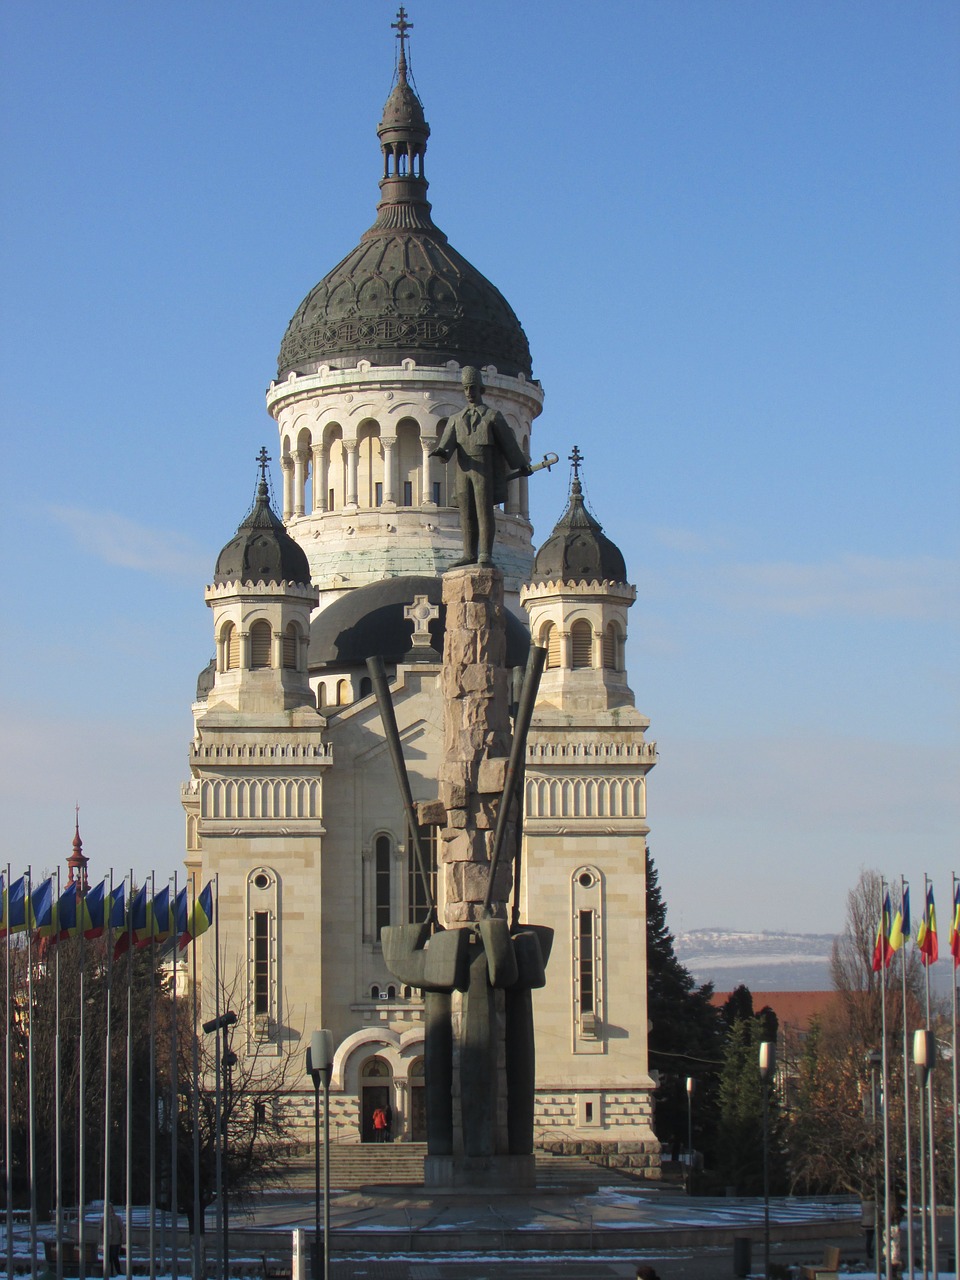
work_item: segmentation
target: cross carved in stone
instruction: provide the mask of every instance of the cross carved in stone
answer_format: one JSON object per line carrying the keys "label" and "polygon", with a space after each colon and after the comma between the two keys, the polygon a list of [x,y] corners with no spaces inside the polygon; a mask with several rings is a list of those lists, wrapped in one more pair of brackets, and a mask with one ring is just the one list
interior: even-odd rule
{"label": "cross carved in stone", "polygon": [[404,607],[404,619],[413,621],[414,627],[412,640],[415,647],[430,647],[432,642],[429,630],[429,623],[439,617],[439,607],[430,603],[428,596],[424,595],[416,595],[411,604]]}

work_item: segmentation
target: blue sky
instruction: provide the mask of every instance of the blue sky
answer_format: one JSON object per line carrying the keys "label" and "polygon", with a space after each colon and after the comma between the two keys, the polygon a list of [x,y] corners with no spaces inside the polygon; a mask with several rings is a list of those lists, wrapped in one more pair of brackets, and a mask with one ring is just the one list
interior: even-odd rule
{"label": "blue sky", "polygon": [[[960,11],[955,4],[761,0],[467,5],[414,0],[412,67],[432,129],[426,168],[435,217],[455,246],[503,290],[523,322],[546,397],[533,448],[584,452],[586,494],[638,585],[627,652],[632,686],[661,751],[649,788],[650,838],[674,927],[836,929],[861,866],[936,883],[943,916],[958,855],[957,717],[960,112]],[[287,321],[304,295],[373,221],[380,164],[375,130],[393,71],[391,2],[56,4],[8,0],[0,16],[4,243],[0,351],[7,492],[2,514],[7,577],[6,626],[0,630],[3,861],[51,868],[69,852],[75,800],[92,866],[171,873],[182,854],[181,808],[194,679],[213,651],[202,586],[251,499],[260,443],[277,452],[263,398]],[[531,484],[538,543],[565,506],[564,468]]]}

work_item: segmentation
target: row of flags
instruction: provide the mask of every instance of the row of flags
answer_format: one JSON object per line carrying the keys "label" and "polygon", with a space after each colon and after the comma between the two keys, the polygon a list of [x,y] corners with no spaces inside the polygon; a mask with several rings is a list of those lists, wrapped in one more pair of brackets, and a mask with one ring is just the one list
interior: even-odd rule
{"label": "row of flags", "polygon": [[127,912],[124,883],[114,888],[106,879],[85,893],[76,882],[68,885],[58,896],[56,881],[51,877],[33,889],[26,874],[7,885],[5,877],[0,873],[0,939],[21,932],[32,932],[36,938],[55,942],[81,936],[95,940],[108,931],[117,934],[113,959],[118,959],[131,946],[142,947],[176,938],[181,950],[209,929],[213,920],[213,894],[211,881],[191,900],[186,886],[172,898],[169,885],[149,897],[146,883],[134,893]]}
{"label": "row of flags", "polygon": [[[894,955],[911,939],[911,923],[909,885],[902,886],[900,905],[894,915],[889,890],[885,895],[877,931],[872,961],[873,972],[879,972],[891,965]],[[927,885],[923,914],[917,925],[916,941],[922,964],[927,967],[939,959],[939,946],[933,885]],[[948,942],[955,969],[960,966],[960,880],[954,885],[953,906]]]}

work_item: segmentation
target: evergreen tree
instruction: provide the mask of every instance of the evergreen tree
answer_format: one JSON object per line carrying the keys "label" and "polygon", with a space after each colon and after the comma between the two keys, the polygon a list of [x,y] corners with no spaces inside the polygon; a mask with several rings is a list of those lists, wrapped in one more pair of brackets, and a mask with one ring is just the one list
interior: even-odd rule
{"label": "evergreen tree", "polygon": [[674,953],[674,938],[667,926],[666,906],[660,890],[657,870],[648,849],[646,855],[646,922],[648,983],[649,1055],[651,1068],[658,1072],[660,1082],[656,1095],[655,1131],[662,1142],[671,1144],[676,1152],[686,1146],[688,1121],[686,1079],[690,1075],[697,1081],[692,1112],[694,1146],[703,1151],[711,1150],[715,1116],[717,1075],[721,1057],[720,1019],[711,1003],[712,983],[699,986]]}
{"label": "evergreen tree", "polygon": [[738,1194],[757,1195],[763,1191],[763,1111],[764,1089],[768,1090],[768,1144],[771,1192],[783,1191],[784,1173],[779,1106],[772,1080],[762,1082],[759,1067],[760,1044],[767,1038],[764,1017],[757,1015],[735,1020],[727,1037],[719,1088],[716,1171],[722,1184],[735,1188]]}

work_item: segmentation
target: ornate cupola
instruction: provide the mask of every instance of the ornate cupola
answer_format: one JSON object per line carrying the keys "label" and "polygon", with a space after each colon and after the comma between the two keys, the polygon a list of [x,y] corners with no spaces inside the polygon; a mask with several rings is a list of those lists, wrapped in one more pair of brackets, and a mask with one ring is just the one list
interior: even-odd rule
{"label": "ornate cupola", "polygon": [[79,831],[79,804],[75,810],[75,833],[72,843],[72,853],[67,860],[68,874],[67,885],[76,884],[80,892],[85,894],[88,890],[88,865],[89,859],[83,853],[83,846]]}
{"label": "ornate cupola", "polygon": [[211,709],[221,702],[240,712],[270,713],[314,703],[306,673],[310,615],[319,595],[312,584],[306,555],[288,533],[270,505],[267,477],[268,454],[263,447],[257,459],[260,475],[253,504],[235,534],[218,555],[213,584],[205,589],[205,600],[213,610],[216,652],[213,673],[204,672],[198,689]]}
{"label": "ornate cupola", "polygon": [[[377,130],[381,164],[376,218],[353,249],[308,292],[290,321],[280,346],[277,377],[268,390],[267,407],[278,423],[284,479],[283,519],[307,553],[323,608],[344,592],[395,576],[440,574],[461,554],[452,470],[430,455],[447,419],[464,405],[459,369],[468,364],[483,370],[487,402],[503,414],[529,457],[533,420],[542,409],[542,389],[533,379],[529,344],[518,317],[500,290],[452,246],[432,218],[424,158],[431,131],[413,79],[409,45],[412,26],[402,5],[394,25],[399,45],[393,82]],[[528,579],[533,558],[525,478],[511,481],[503,511],[497,515],[498,564],[505,573],[508,602],[516,604],[520,582]],[[480,188],[476,199],[488,202],[490,192]]]}
{"label": "ornate cupola", "polygon": [[531,584],[521,589],[521,601],[529,614],[532,638],[548,652],[538,701],[574,711],[598,710],[633,704],[633,695],[627,684],[624,658],[627,612],[636,597],[636,588],[627,583],[625,561],[618,547],[604,534],[600,523],[586,508],[580,474],[583,457],[576,445],[570,457],[572,467],[568,505],[551,534],[536,554]]}

